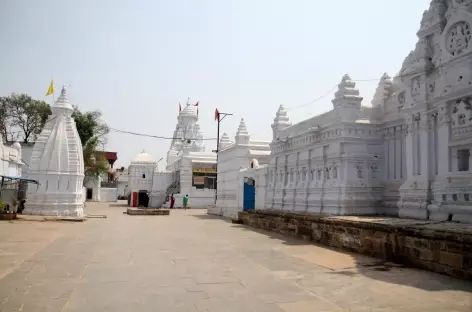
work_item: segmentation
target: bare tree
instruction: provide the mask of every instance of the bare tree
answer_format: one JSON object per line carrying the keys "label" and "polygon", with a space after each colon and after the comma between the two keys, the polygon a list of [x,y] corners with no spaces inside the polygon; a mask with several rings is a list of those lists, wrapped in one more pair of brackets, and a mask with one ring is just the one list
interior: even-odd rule
{"label": "bare tree", "polygon": [[[8,97],[3,98],[2,103],[6,118],[3,121],[3,130],[7,139],[16,139],[21,138],[25,144],[36,139],[37,135],[39,135],[51,113],[51,109],[50,105],[43,101],[34,100],[26,94],[13,94]],[[16,137],[11,129],[18,130]],[[7,125],[9,128],[7,131]]]}

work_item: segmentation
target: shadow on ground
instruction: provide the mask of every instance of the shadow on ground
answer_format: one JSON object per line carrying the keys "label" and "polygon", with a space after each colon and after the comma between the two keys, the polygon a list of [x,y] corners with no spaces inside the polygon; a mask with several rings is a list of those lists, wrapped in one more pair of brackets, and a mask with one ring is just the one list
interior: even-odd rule
{"label": "shadow on ground", "polygon": [[348,268],[337,270],[333,270],[326,274],[341,275],[354,277],[359,274],[361,274],[369,278],[385,282],[403,285],[417,288],[429,291],[438,291],[457,290],[472,293],[472,283],[460,280],[447,276],[414,268],[410,268],[403,265],[348,252],[343,250],[318,244],[311,241],[305,241],[301,239],[250,227],[245,225],[237,224],[233,224],[232,227],[247,231],[256,232],[267,236],[272,239],[281,240],[283,244],[292,246],[311,245],[338,252],[351,256],[355,260],[356,268]]}
{"label": "shadow on ground", "polygon": [[[339,249],[317,244],[311,241],[307,241],[294,237],[286,236],[281,234],[254,228],[240,224],[232,224],[231,227],[245,231],[255,232],[280,241],[285,245],[290,246],[294,246],[313,245],[324,249],[342,253],[351,257],[354,259],[355,266],[341,269],[331,269],[325,274],[340,275],[354,278],[360,275],[379,281],[413,287],[427,291],[443,291],[452,290],[468,292],[472,292],[472,283],[455,279],[451,277],[418,269],[410,268],[403,265],[348,252]],[[200,219],[206,220],[229,221],[226,219],[212,215],[193,215],[193,217]]]}

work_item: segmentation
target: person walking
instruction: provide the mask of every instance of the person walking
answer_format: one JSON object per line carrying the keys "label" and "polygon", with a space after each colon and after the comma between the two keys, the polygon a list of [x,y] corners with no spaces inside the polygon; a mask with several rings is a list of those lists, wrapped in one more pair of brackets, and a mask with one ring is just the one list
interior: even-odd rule
{"label": "person walking", "polygon": [[170,209],[173,209],[175,204],[175,199],[173,195],[173,193],[170,198]]}
{"label": "person walking", "polygon": [[188,200],[189,198],[187,193],[183,198],[183,207],[186,211],[188,203]]}

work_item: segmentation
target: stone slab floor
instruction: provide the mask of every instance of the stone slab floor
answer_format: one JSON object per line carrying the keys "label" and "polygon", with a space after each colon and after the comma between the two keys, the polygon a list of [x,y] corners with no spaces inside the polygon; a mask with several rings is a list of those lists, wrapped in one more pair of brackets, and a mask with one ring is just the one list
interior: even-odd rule
{"label": "stone slab floor", "polygon": [[380,312],[407,311],[472,311],[472,284],[432,273],[397,266],[372,259],[349,254],[263,232],[258,232],[209,216],[202,210],[173,210],[170,216],[128,216],[121,213],[126,209],[120,204],[91,204],[86,207],[89,214],[107,214],[107,219],[90,219],[83,223],[24,221],[0,222],[0,312],[19,311],[27,312],[56,311],[115,311],[219,311],[271,311],[309,312],[371,311]]}

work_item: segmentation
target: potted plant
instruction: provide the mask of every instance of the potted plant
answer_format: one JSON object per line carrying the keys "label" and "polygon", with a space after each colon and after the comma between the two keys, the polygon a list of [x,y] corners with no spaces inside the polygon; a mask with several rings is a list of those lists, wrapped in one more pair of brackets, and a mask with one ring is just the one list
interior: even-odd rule
{"label": "potted plant", "polygon": [[7,204],[2,200],[0,200],[0,220],[11,220],[16,219],[16,212],[13,212],[9,210],[9,205]]}

